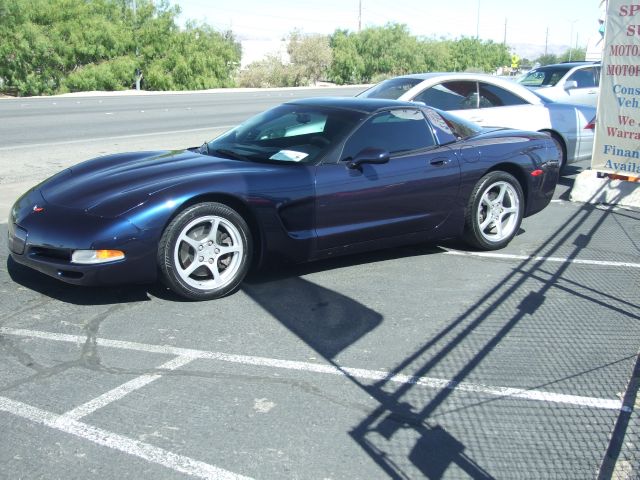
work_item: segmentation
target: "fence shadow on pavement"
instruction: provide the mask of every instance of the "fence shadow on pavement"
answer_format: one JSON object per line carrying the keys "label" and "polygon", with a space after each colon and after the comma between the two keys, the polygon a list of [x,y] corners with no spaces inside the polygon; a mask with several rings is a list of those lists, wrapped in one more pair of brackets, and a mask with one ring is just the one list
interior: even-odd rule
{"label": "fence shadow on pavement", "polygon": [[[450,321],[418,349],[393,368],[385,379],[374,383],[367,383],[342,370],[346,377],[377,401],[378,406],[348,433],[390,478],[402,479],[423,476],[430,479],[441,479],[453,464],[471,478],[482,479],[519,475],[518,470],[490,473],[490,468],[468,454],[465,442],[438,422],[439,411],[461,383],[466,382],[483,362],[519,324],[524,318],[535,315],[541,309],[553,289],[579,302],[592,302],[598,308],[604,308],[637,322],[640,318],[629,310],[640,307],[629,302],[629,309],[609,305],[613,298],[595,294],[589,286],[564,277],[566,272],[607,218],[607,213],[585,203],[571,219],[546,239],[538,250],[514,267],[511,272],[460,315]],[[335,358],[337,354],[374,329],[384,320],[380,314],[355,301],[299,278],[284,278],[245,286],[244,291],[334,366],[341,369]],[[396,383],[393,376],[410,371],[413,378],[426,377],[454,355],[454,350],[480,327],[498,329],[475,347],[475,352],[461,364],[444,388],[440,388],[426,401],[421,401],[420,387],[414,382]],[[556,270],[547,268],[546,258],[554,256],[562,249],[565,262],[556,264]],[[548,387],[567,379],[563,374],[549,382],[527,388],[532,389]],[[532,469],[543,467],[546,459],[542,458],[527,465]],[[619,359],[601,368],[622,362],[631,362],[633,357],[621,355]],[[591,473],[601,467],[598,459],[594,464],[583,467]],[[474,404],[499,401],[505,398],[498,396],[488,400],[480,395],[481,400]],[[337,305],[332,312],[320,312],[322,308],[329,308],[334,300]],[[315,309],[318,313],[306,319],[301,315]],[[495,319],[496,309],[501,310],[502,318]],[[470,422],[465,428],[483,428]],[[618,421],[618,430],[624,430],[624,422]],[[593,368],[575,375],[579,376],[598,369]],[[602,444],[602,457],[608,446]],[[531,282],[539,287],[531,290]],[[616,413],[607,412],[612,418]],[[460,415],[461,409],[453,409]],[[500,451],[492,456],[499,457]]]}

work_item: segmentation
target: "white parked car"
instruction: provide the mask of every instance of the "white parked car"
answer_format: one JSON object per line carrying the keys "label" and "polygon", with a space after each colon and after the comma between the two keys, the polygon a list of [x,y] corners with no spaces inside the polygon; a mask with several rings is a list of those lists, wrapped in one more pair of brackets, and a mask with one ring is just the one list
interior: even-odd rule
{"label": "white parked car", "polygon": [[438,109],[451,112],[457,115],[488,127],[503,127],[546,132],[559,143],[563,154],[560,167],[564,168],[567,164],[590,158],[592,154],[596,108],[585,105],[575,105],[553,102],[510,80],[484,74],[462,73],[425,73],[397,77],[386,80],[362,92],[357,96],[373,98],[386,98],[420,102]]}
{"label": "white parked car", "polygon": [[569,62],[538,67],[531,70],[525,75],[516,80],[520,84],[551,100],[566,103],[590,105],[596,107],[599,93],[599,83],[601,67],[600,63],[588,62]]}

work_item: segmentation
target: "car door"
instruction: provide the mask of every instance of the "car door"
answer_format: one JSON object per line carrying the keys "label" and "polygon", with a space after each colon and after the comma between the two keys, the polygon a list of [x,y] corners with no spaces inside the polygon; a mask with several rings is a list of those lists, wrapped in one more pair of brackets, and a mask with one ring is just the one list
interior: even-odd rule
{"label": "car door", "polygon": [[[420,109],[402,108],[379,113],[366,120],[347,140],[338,162],[319,165],[316,170],[316,228],[318,248],[322,250],[374,240],[419,232],[423,232],[426,236],[446,219],[456,204],[460,180],[459,163],[452,148],[437,145],[433,133]],[[366,148],[376,148],[389,152],[389,159],[384,163],[363,163],[356,167],[350,164]]]}
{"label": "car door", "polygon": [[591,67],[581,68],[575,71],[565,79],[565,82],[562,87],[568,82],[574,82],[577,86],[574,88],[565,89],[566,95],[565,99],[559,99],[559,101],[565,101],[570,103],[596,106],[599,88],[599,68],[595,66]]}

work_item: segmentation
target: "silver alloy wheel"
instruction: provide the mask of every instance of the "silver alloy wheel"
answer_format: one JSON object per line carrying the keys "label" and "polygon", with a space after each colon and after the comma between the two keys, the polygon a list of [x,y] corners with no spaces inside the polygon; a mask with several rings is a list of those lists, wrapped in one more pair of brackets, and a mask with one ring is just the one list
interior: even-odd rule
{"label": "silver alloy wheel", "polygon": [[511,183],[504,181],[497,181],[486,188],[483,193],[479,202],[476,217],[479,230],[483,238],[490,242],[499,242],[512,235],[518,224],[520,207],[518,194]]}
{"label": "silver alloy wheel", "polygon": [[223,217],[210,215],[196,218],[187,224],[180,233],[175,245],[173,254],[176,272],[185,283],[198,290],[207,290],[220,289],[235,279],[237,273],[241,266],[244,253],[244,247],[241,234],[235,225]]}

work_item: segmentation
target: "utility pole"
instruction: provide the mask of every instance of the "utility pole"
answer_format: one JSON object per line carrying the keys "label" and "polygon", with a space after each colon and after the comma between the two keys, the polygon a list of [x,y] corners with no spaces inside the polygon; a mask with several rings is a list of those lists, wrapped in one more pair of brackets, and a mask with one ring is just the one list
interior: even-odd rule
{"label": "utility pole", "polygon": [[573,20],[570,20],[571,24],[571,30],[569,46],[569,59],[568,57],[569,63],[572,59],[572,50],[573,40],[574,24],[579,20],[577,19]]}
{"label": "utility pole", "polygon": [[544,55],[546,56],[548,52],[548,41],[549,31],[549,27],[547,27],[546,30],[545,44],[545,48]]}
{"label": "utility pole", "polygon": [[505,16],[504,32],[503,45],[506,46],[507,42],[506,43],[507,37],[507,19]]}
{"label": "utility pole", "polygon": [[476,37],[476,40],[479,40],[479,32],[480,14],[480,0],[478,0],[477,15]]}
{"label": "utility pole", "polygon": [[358,34],[361,30],[362,10],[362,0],[359,0],[359,4],[358,23]]}

